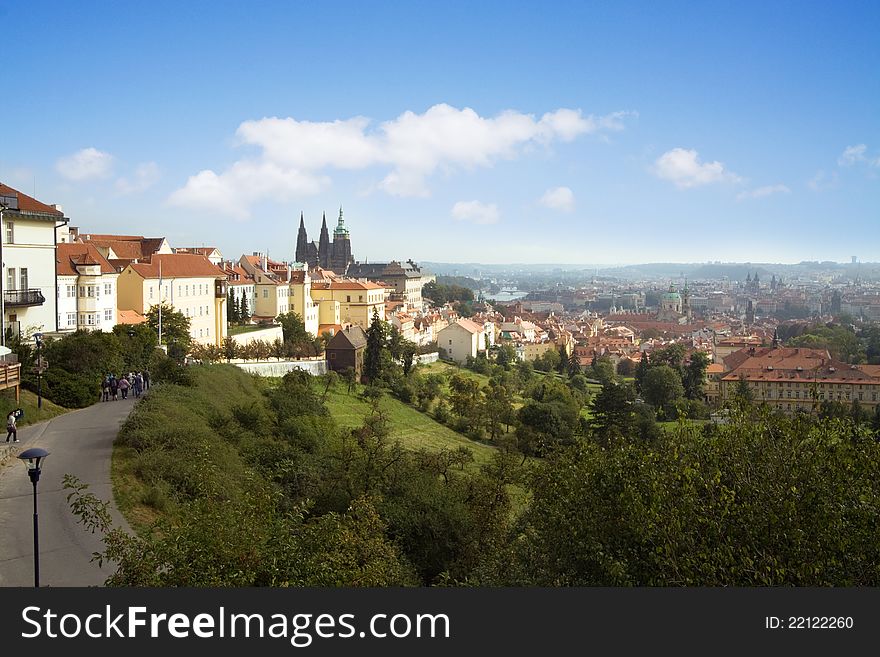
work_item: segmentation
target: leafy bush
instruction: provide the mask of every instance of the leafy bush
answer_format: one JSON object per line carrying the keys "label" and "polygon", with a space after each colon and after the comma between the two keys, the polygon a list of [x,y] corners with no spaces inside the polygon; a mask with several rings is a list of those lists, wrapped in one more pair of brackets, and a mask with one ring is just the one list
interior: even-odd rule
{"label": "leafy bush", "polygon": [[[83,408],[92,404],[99,400],[101,392],[100,387],[101,376],[95,377],[83,374],[70,373],[60,368],[51,368],[42,375],[42,393],[44,397],[59,405],[68,408]],[[27,389],[37,393],[37,385],[34,381],[26,380],[23,385]]]}

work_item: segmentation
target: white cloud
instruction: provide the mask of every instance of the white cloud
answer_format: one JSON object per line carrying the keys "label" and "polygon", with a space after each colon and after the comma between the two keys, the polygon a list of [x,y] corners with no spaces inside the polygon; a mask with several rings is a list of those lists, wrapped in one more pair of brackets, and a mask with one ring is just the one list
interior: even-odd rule
{"label": "white cloud", "polygon": [[149,162],[138,165],[131,178],[121,177],[115,183],[118,192],[122,194],[140,193],[151,187],[160,179],[161,175],[158,165],[154,162]]}
{"label": "white cloud", "polygon": [[108,177],[111,173],[114,158],[111,154],[89,147],[68,156],[60,158],[56,163],[56,170],[65,178],[72,181],[83,181]]}
{"label": "white cloud", "polygon": [[838,172],[834,171],[829,175],[823,170],[819,170],[808,182],[807,184],[810,189],[817,192],[835,189],[839,188],[839,177]]}
{"label": "white cloud", "polygon": [[169,198],[169,203],[176,206],[211,211],[241,219],[250,217],[250,204],[269,197],[284,201],[292,198],[317,194],[330,183],[325,177],[318,177],[292,169],[286,169],[273,163],[245,160],[236,163],[223,173],[217,174],[210,170],[204,170],[189,178],[185,186],[173,192]]}
{"label": "white cloud", "polygon": [[[361,117],[325,122],[299,121],[293,118],[266,118],[243,122],[235,132],[240,144],[258,148],[259,152],[253,160],[239,161],[221,174],[208,170],[190,178],[186,185],[171,196],[174,203],[214,208],[227,203],[214,203],[205,184],[207,172],[229,184],[237,182],[232,170],[246,163],[248,167],[272,166],[297,183],[282,187],[289,192],[297,188],[301,194],[320,187],[319,181],[327,181],[323,174],[327,169],[354,170],[378,167],[387,169],[376,187],[395,196],[430,196],[428,178],[438,171],[447,173],[493,166],[498,160],[516,158],[530,146],[572,141],[581,135],[622,130],[626,117],[636,115],[630,112],[618,112],[604,116],[584,116],[580,110],[561,108],[540,117],[513,111],[505,111],[493,117],[483,117],[470,108],[459,109],[446,104],[436,104],[421,114],[409,111],[373,127],[369,119]],[[263,198],[245,190],[238,190],[253,201]],[[274,195],[274,186],[268,185],[263,197]]]}
{"label": "white cloud", "polygon": [[752,190],[743,191],[737,195],[737,200],[760,199],[779,193],[787,194],[791,191],[785,184],[778,184],[759,187]]}
{"label": "white cloud", "polygon": [[867,148],[866,144],[859,144],[852,146],[848,146],[839,157],[837,161],[839,166],[852,166],[861,163],[866,163],[870,166],[875,168],[880,167],[880,156],[869,158],[867,154]]}
{"label": "white cloud", "polygon": [[851,166],[857,163],[866,161],[867,157],[866,156],[867,147],[864,143],[852,146],[848,146],[839,157],[837,162],[839,166]]}
{"label": "white cloud", "polygon": [[574,195],[570,188],[562,186],[547,190],[539,200],[540,204],[548,208],[565,212],[571,212],[574,208]]}
{"label": "white cloud", "polygon": [[455,204],[452,209],[452,217],[458,221],[468,221],[478,224],[493,224],[498,223],[500,216],[498,208],[496,204],[486,204],[476,200],[471,201],[460,201]]}
{"label": "white cloud", "polygon": [[654,164],[653,171],[656,176],[662,179],[670,181],[680,188],[690,188],[712,183],[725,182],[741,182],[740,177],[726,169],[722,163],[717,161],[709,162],[701,162],[697,151],[692,149],[675,148],[661,155]]}

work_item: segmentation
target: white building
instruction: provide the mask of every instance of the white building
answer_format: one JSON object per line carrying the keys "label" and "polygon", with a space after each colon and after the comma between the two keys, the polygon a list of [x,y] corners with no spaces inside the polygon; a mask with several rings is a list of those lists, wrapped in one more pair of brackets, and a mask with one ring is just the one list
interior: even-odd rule
{"label": "white building", "polygon": [[45,204],[5,185],[0,184],[0,206],[2,210],[2,225],[0,229],[0,259],[2,263],[0,282],[2,289],[2,328],[15,334],[30,335],[36,332],[57,331],[57,301],[55,267],[56,229],[66,225],[67,221],[59,207]]}
{"label": "white building", "polygon": [[437,332],[437,345],[444,350],[448,358],[460,364],[464,364],[468,356],[475,358],[478,352],[485,349],[483,327],[468,319],[460,319]]}
{"label": "white building", "polygon": [[59,243],[56,252],[58,327],[59,331],[94,330],[110,332],[118,322],[117,313],[117,280],[119,275],[115,269],[93,245],[80,243]]}

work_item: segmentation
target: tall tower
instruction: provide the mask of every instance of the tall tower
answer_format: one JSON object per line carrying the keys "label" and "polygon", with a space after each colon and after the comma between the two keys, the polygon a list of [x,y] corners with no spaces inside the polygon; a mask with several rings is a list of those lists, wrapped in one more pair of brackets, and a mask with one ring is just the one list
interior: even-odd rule
{"label": "tall tower", "polygon": [[326,213],[324,213],[321,228],[318,249],[318,258],[319,266],[326,269],[331,269],[331,248],[326,221]]}
{"label": "tall tower", "polygon": [[331,254],[331,269],[338,274],[343,274],[347,271],[348,266],[353,260],[351,247],[349,230],[345,225],[342,206],[340,206],[338,222],[334,232]]}
{"label": "tall tower", "polygon": [[302,211],[298,233],[295,254],[295,258],[297,262],[307,263],[308,259],[308,239],[306,229],[304,225],[304,219]]}

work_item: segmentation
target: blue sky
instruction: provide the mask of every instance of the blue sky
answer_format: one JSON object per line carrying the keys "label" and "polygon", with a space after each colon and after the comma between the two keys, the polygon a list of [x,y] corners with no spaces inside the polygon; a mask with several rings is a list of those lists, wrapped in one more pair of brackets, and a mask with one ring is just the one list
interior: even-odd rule
{"label": "blue sky", "polygon": [[343,204],[356,258],[446,261],[592,263],[840,260],[880,261],[880,2],[527,3],[387,2],[213,2],[88,3],[0,2],[3,142],[0,151],[0,181],[64,208],[72,223],[87,231],[166,235],[173,245],[215,245],[228,257],[267,249],[275,259],[292,259],[300,210],[305,213],[310,238],[317,239],[322,211],[333,221]]}

